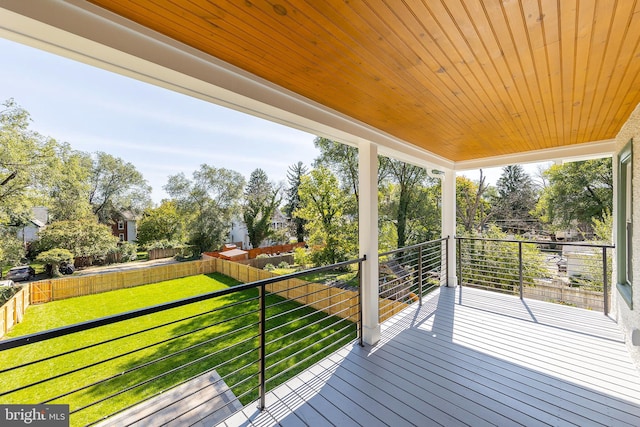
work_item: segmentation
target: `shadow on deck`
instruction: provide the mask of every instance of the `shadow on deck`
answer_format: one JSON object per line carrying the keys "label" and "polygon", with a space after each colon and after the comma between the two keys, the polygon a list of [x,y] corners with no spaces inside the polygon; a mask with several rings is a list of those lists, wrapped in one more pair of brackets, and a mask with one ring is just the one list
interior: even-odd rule
{"label": "shadow on deck", "polygon": [[600,313],[545,302],[528,300],[469,288],[455,289],[444,287],[431,294],[421,307],[415,304],[383,324],[381,341],[375,346],[362,348],[351,344],[267,394],[267,410],[260,412],[254,402],[221,424],[228,426],[308,425],[312,426],[387,425],[449,426],[518,425],[532,426],[543,425],[640,425],[640,377],[627,352],[622,335],[614,321]]}

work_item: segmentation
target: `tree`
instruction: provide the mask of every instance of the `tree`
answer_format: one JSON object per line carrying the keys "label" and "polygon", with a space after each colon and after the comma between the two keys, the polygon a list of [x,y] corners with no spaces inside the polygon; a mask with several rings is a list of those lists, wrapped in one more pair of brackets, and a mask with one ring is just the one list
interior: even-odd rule
{"label": "tree", "polygon": [[521,165],[511,165],[503,168],[502,173],[496,184],[497,196],[492,209],[494,221],[505,231],[519,233],[526,231],[532,227],[531,223],[533,219],[531,212],[534,210],[536,202],[536,193],[532,180]]}
{"label": "tree", "polygon": [[299,187],[303,177],[308,173],[307,169],[302,162],[297,162],[299,163],[289,166],[287,173],[287,179],[288,185],[286,193],[286,204],[284,208],[284,213],[290,218],[293,223],[296,237],[298,242],[304,242],[305,238],[305,229],[306,221],[302,218],[293,216],[293,213],[300,207]]}
{"label": "tree", "polygon": [[5,266],[9,265],[12,266],[19,265],[25,256],[25,247],[23,243],[16,235],[12,228],[0,230],[0,266]]}
{"label": "tree", "polygon": [[321,167],[325,167],[332,171],[339,178],[342,188],[353,194],[356,201],[355,205],[357,206],[358,200],[358,188],[359,184],[358,175],[358,149],[323,137],[317,137],[314,141],[314,146],[320,150],[320,155],[314,162],[313,166],[316,168]]}
{"label": "tree", "polygon": [[397,231],[397,247],[400,248],[406,246],[410,230],[407,229],[409,212],[415,207],[417,196],[420,192],[423,185],[427,180],[427,173],[425,169],[417,166],[411,165],[401,161],[392,159],[384,158],[383,163],[385,164],[384,168],[388,173],[387,178],[398,184],[395,193],[395,223]]}
{"label": "tree", "polygon": [[467,178],[460,176],[456,178],[456,204],[457,222],[464,232],[469,233],[481,232],[487,225],[492,214],[491,207],[487,197],[490,192],[490,188],[486,183],[486,177],[483,176],[482,170],[480,170],[480,178],[478,182],[474,182]]}
{"label": "tree", "polygon": [[160,206],[156,208],[149,208],[144,211],[137,227],[137,241],[142,247],[156,241],[164,241],[183,242],[185,235],[184,217],[179,213],[176,201],[163,200]]}
{"label": "tree", "polygon": [[119,210],[126,209],[136,212],[140,212],[150,204],[149,194],[151,190],[141,173],[137,171],[134,165],[104,152],[96,152],[90,179],[91,187],[89,195],[89,201],[93,208],[93,212],[103,224],[110,221],[114,213]]}
{"label": "tree", "polygon": [[278,196],[279,190],[268,180],[268,176],[262,169],[258,168],[251,173],[244,195],[243,215],[243,219],[247,229],[249,239],[252,247],[257,248],[265,240],[275,234],[271,227],[271,220],[281,200]]}
{"label": "tree", "polygon": [[91,187],[90,179],[93,163],[90,154],[84,152],[72,150],[69,144],[63,143],[56,146],[56,154],[52,160],[53,164],[49,177],[42,185],[44,193],[49,197],[46,203],[49,209],[49,215],[52,220],[77,220],[89,217],[93,214],[89,194]]}
{"label": "tree", "polygon": [[314,251],[312,256],[316,265],[331,264],[346,260],[349,256],[354,254],[357,242],[357,234],[355,225],[345,213],[345,209],[348,205],[349,197],[340,188],[336,176],[323,166],[312,170],[308,175],[303,176],[299,189],[300,201],[300,207],[293,214],[308,221],[307,226],[311,244],[322,249]]}
{"label": "tree", "polygon": [[178,211],[185,219],[189,243],[195,246],[202,252],[217,249],[225,242],[230,230],[233,215],[239,211],[239,205],[244,185],[244,178],[238,172],[222,168],[217,168],[204,164],[193,173],[193,180],[187,179],[183,173],[169,177],[167,184],[164,188],[176,204]]}
{"label": "tree", "polygon": [[553,165],[544,173],[548,180],[548,185],[543,190],[535,209],[536,216],[553,230],[575,226],[584,231],[592,231],[593,218],[603,221],[607,212],[612,212],[613,188],[612,158],[604,158],[577,162],[571,162],[560,165]]}
{"label": "tree", "polygon": [[37,261],[47,265],[51,265],[51,276],[56,277],[60,276],[60,265],[63,263],[71,263],[73,260],[73,255],[69,250],[56,248],[40,253],[36,258]]}
{"label": "tree", "polygon": [[50,174],[51,168],[50,161],[54,156],[55,141],[44,137],[29,129],[30,116],[28,112],[17,105],[13,99],[9,99],[1,105],[5,108],[0,110],[0,223],[7,223],[10,216],[14,216],[29,212],[30,207],[35,204],[31,201],[38,196],[35,190],[39,182],[44,182]]}
{"label": "tree", "polygon": [[88,258],[105,256],[116,248],[118,238],[112,235],[111,229],[106,225],[98,223],[95,218],[85,218],[85,219],[69,221],[55,221],[39,232],[39,238],[37,242],[37,252],[42,252],[57,248],[69,250],[75,257],[79,257]]}

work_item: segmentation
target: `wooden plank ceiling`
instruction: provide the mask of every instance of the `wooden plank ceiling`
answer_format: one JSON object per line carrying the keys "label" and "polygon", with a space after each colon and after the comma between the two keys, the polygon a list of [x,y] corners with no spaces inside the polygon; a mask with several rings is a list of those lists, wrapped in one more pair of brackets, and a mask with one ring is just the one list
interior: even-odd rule
{"label": "wooden plank ceiling", "polygon": [[97,5],[225,61],[308,98],[455,162],[613,138],[640,100],[640,0],[396,0],[306,1],[268,0],[222,1],[206,0],[90,0]]}

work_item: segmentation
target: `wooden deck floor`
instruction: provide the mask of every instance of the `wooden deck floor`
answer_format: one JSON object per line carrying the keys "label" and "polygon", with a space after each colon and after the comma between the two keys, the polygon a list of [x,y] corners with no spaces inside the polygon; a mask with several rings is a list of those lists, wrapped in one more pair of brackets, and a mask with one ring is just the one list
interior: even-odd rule
{"label": "wooden deck floor", "polygon": [[575,425],[640,426],[640,375],[630,359],[616,324],[603,314],[544,302],[527,300],[468,288],[459,289],[443,288],[431,295],[421,308],[416,304],[383,324],[381,341],[376,346],[361,348],[355,345],[344,348],[268,394],[266,411],[259,412],[254,403],[221,424],[227,426],[353,426],[411,425],[422,426],[495,425],[504,426]]}

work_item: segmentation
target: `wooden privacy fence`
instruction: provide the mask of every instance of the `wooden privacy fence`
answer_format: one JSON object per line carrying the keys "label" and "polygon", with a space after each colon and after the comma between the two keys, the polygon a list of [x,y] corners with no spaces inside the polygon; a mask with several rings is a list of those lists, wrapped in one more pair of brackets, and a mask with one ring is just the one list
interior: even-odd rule
{"label": "wooden privacy fence", "polygon": [[70,276],[56,279],[44,280],[31,283],[31,304],[42,303],[74,297],[95,294],[120,289],[127,288],[194,275],[215,273],[215,260],[201,260],[188,262],[176,263],[147,268],[99,274],[78,276]]}
{"label": "wooden privacy fence", "polygon": [[[31,303],[41,303],[137,286],[194,275],[218,272],[244,283],[248,283],[279,276],[271,272],[230,261],[216,258],[171,264],[143,269],[82,276],[73,276],[31,283]],[[357,321],[359,301],[357,292],[332,287],[319,283],[306,282],[299,279],[287,279],[267,286],[267,291],[315,308],[331,315],[335,315]],[[407,307],[407,304],[386,299],[380,299],[385,308],[385,313],[380,318],[381,322]]]}
{"label": "wooden privacy fence", "polygon": [[0,308],[0,339],[16,324],[21,322],[24,316],[25,309],[30,305],[30,286],[25,286]]}
{"label": "wooden privacy fence", "polygon": [[260,248],[250,249],[248,250],[249,254],[249,259],[253,259],[262,254],[267,254],[269,255],[290,252],[296,248],[301,247],[305,247],[306,243],[304,242],[299,242],[294,244],[290,244],[278,245]]}
{"label": "wooden privacy fence", "polygon": [[181,252],[181,248],[156,248],[148,250],[148,259],[151,260],[172,257]]}

